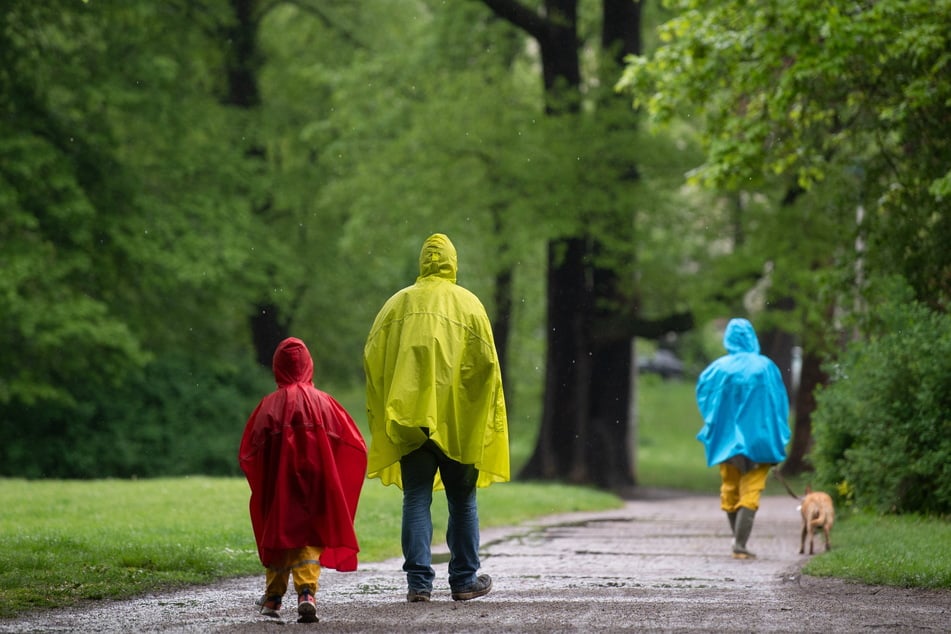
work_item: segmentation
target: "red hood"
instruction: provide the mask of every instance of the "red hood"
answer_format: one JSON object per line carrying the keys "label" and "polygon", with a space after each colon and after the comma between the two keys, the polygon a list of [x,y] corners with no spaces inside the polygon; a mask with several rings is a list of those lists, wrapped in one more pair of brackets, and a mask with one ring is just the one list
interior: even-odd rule
{"label": "red hood", "polygon": [[314,370],[314,363],[308,349],[302,340],[292,337],[286,339],[280,343],[273,356],[272,363],[273,372],[278,386],[283,387],[295,383],[312,383]]}

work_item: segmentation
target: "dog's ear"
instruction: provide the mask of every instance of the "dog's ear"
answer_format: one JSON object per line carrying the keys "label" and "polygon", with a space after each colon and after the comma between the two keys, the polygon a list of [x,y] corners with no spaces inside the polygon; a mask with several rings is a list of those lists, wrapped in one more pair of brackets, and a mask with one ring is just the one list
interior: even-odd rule
{"label": "dog's ear", "polygon": [[812,492],[811,484],[806,484],[805,491],[806,496]]}

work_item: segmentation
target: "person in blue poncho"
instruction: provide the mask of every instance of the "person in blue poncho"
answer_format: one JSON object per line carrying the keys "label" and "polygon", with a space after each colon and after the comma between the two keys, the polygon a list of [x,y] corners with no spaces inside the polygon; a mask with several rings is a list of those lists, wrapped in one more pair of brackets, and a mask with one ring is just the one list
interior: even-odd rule
{"label": "person in blue poncho", "polygon": [[707,466],[719,466],[721,478],[721,508],[726,512],[733,534],[733,557],[743,559],[756,557],[746,547],[770,467],[786,459],[785,447],[790,438],[788,397],[778,366],[760,352],[760,347],[753,325],[747,319],[735,318],[728,323],[724,335],[724,345],[728,354],[715,360],[701,373],[696,386],[696,399],[705,424],[696,437],[705,445]]}

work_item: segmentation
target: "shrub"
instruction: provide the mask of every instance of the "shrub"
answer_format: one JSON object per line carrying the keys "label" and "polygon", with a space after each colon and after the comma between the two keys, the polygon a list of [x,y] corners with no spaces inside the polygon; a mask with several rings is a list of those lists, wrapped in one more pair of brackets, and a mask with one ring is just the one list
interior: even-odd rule
{"label": "shrub", "polygon": [[[89,388],[81,402],[9,406],[0,410],[0,428],[7,438],[0,451],[0,475],[34,478],[79,478],[175,476],[196,474],[219,475],[238,475],[237,450],[247,418],[262,396],[275,388],[272,374],[248,360],[244,365],[188,358],[181,354],[155,358],[140,372],[127,375],[124,382],[107,390]],[[82,395],[84,377],[72,377],[71,392]]]}
{"label": "shrub", "polygon": [[920,304],[893,302],[876,311],[881,334],[850,344],[841,359],[829,368],[832,381],[817,393],[817,408],[813,420],[815,447],[811,454],[818,481],[828,490],[848,493],[842,502],[883,512],[951,514],[951,315],[935,312]]}

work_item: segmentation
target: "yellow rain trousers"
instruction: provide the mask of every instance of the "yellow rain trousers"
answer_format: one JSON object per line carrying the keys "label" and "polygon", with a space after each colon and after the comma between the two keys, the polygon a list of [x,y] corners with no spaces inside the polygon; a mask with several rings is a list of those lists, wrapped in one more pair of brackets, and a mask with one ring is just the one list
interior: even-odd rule
{"label": "yellow rain trousers", "polygon": [[[510,480],[508,425],[500,370],[491,325],[481,301],[472,293],[456,284],[456,250],[445,235],[435,234],[425,241],[420,257],[420,274],[415,283],[392,296],[381,308],[371,328],[364,350],[368,419],[372,441],[368,456],[368,477],[378,477],[385,485],[394,484],[402,488],[399,459],[431,439],[449,459],[475,466],[479,473],[477,487]],[[444,488],[437,474],[433,489]]]}
{"label": "yellow rain trousers", "polygon": [[721,509],[729,513],[736,512],[741,506],[754,511],[758,510],[760,496],[765,487],[767,476],[772,465],[759,465],[745,474],[732,464],[725,462],[719,465],[721,480]]}
{"label": "yellow rain trousers", "polygon": [[284,596],[288,587],[289,575],[293,578],[295,590],[299,596],[305,589],[310,591],[311,595],[316,596],[321,568],[319,564],[319,557],[323,550],[319,547],[308,546],[303,548],[289,549],[283,552],[283,556],[272,562],[266,570],[266,589],[265,594],[267,598]]}

